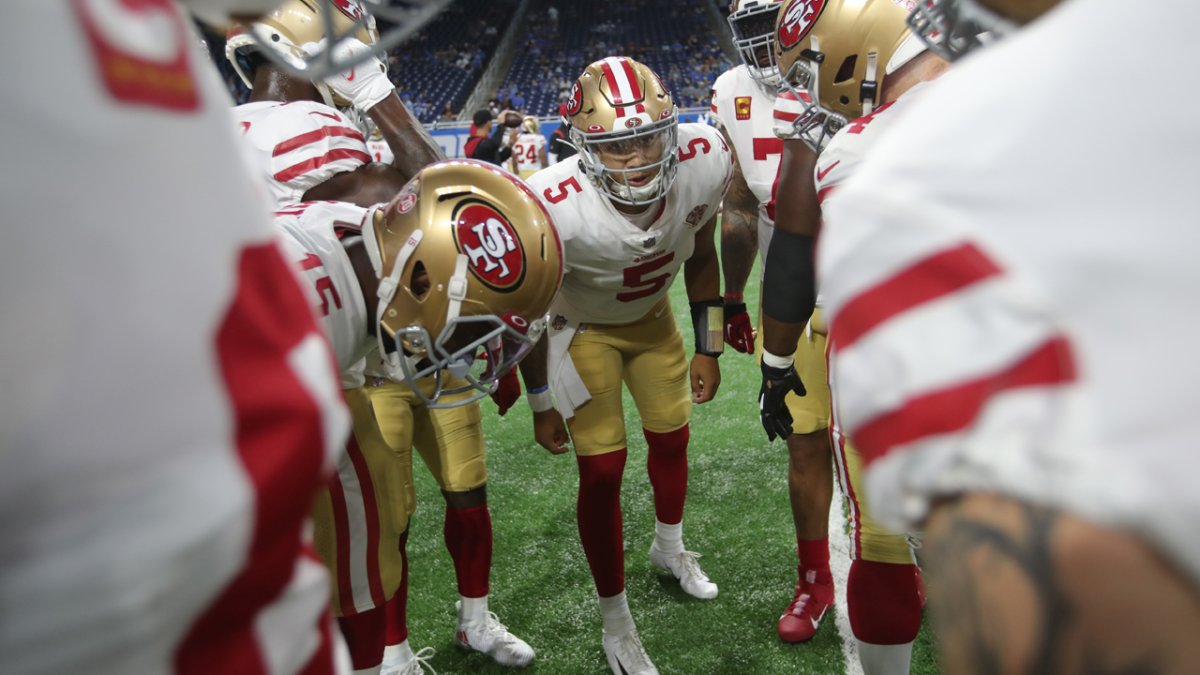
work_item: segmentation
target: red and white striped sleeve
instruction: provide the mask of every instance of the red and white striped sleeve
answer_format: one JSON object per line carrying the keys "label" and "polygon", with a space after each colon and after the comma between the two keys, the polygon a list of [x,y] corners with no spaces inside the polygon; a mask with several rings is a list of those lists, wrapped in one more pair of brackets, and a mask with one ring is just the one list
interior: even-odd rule
{"label": "red and white striped sleeve", "polygon": [[339,173],[352,170],[372,161],[363,134],[348,119],[337,110],[315,102],[294,102],[273,107],[268,114],[249,119],[250,127],[243,130],[245,135],[261,155],[267,179],[273,186],[272,193],[280,196],[279,203],[298,202],[306,191]]}
{"label": "red and white striped sleeve", "polygon": [[1031,478],[1049,473],[1028,470],[1065,425],[1077,375],[1072,342],[1032,283],[984,242],[960,227],[939,227],[920,220],[920,208],[861,189],[852,179],[824,207],[825,224],[818,253],[819,281],[829,325],[829,373],[832,395],[842,428],[863,453],[867,469],[867,495],[877,516],[894,528],[912,528],[923,519],[932,498],[983,486],[1001,487],[1019,493]]}

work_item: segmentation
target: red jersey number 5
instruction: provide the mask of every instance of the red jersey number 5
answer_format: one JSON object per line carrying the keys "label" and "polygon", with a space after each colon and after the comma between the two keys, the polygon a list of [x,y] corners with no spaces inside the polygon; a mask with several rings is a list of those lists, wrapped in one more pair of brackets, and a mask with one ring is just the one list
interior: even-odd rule
{"label": "red jersey number 5", "polygon": [[630,302],[653,295],[663,289],[673,275],[665,272],[654,276],[647,276],[674,261],[675,254],[673,251],[661,257],[627,268],[623,270],[623,280],[625,287],[632,289],[617,294],[616,299],[621,302]]}

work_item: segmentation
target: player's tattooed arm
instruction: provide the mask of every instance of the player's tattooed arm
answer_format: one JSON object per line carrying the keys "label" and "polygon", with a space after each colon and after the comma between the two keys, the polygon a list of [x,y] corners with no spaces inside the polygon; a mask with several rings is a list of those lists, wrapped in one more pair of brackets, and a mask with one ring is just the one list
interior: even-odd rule
{"label": "player's tattooed arm", "polygon": [[518,366],[524,383],[527,390],[539,390],[548,385],[548,345],[549,339],[544,333]]}
{"label": "player's tattooed arm", "polygon": [[[735,158],[733,179],[723,201],[721,237],[721,259],[725,294],[742,295],[757,252],[758,240],[757,221],[758,201],[748,186],[739,161]],[[732,150],[733,146],[728,140],[727,134],[723,131]]]}
{"label": "player's tattooed arm", "polygon": [[1013,673],[1068,675],[1154,675],[1193,672],[1200,655],[1194,636],[1200,633],[1200,598],[1133,535],[1097,526],[1069,514],[995,495],[971,495],[935,506],[926,526],[921,558],[929,581],[930,603],[941,652],[941,667],[947,672],[966,675]]}

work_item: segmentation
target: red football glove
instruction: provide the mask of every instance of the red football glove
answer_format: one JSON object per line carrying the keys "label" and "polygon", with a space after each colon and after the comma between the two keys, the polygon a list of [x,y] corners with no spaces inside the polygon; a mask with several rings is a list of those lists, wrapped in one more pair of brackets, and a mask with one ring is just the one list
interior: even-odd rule
{"label": "red football glove", "polygon": [[521,386],[517,370],[513,368],[497,382],[496,388],[490,395],[492,399],[496,404],[498,408],[498,414],[502,417],[521,396]]}
{"label": "red football glove", "polygon": [[754,344],[756,333],[747,313],[746,306],[740,295],[727,295],[724,299],[723,311],[725,324],[724,335],[725,343],[737,351],[748,354],[754,354]]}

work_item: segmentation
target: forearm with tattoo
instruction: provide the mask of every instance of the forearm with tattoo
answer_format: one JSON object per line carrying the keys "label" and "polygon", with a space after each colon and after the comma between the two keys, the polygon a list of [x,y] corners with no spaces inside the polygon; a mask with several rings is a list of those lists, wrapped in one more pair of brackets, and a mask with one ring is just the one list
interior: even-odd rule
{"label": "forearm with tattoo", "polygon": [[1173,576],[1135,536],[1095,525],[1063,512],[997,496],[977,495],[938,506],[927,524],[922,559],[929,583],[931,608],[944,671],[958,675],[1155,675],[1195,672],[1197,653],[1194,636],[1200,621],[1200,603],[1180,590],[1188,585]]}

